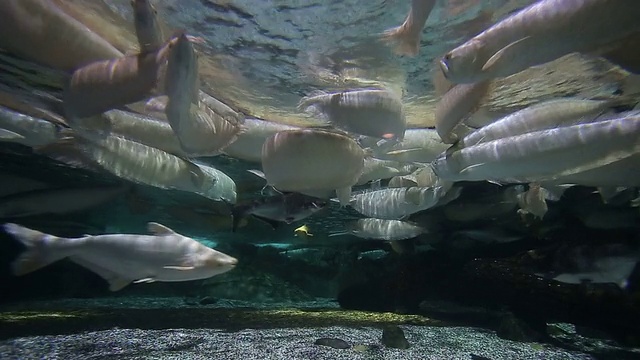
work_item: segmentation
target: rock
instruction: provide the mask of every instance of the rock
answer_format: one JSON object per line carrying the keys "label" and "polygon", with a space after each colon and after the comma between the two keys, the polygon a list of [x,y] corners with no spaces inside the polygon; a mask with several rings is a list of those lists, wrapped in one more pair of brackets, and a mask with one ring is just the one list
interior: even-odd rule
{"label": "rock", "polygon": [[522,342],[534,342],[540,340],[541,336],[537,333],[526,323],[512,314],[505,315],[498,328],[497,335],[502,338],[505,339]]}
{"label": "rock", "polygon": [[383,330],[382,338],[381,341],[385,346],[389,348],[404,349],[409,349],[410,345],[406,338],[402,329],[397,326],[386,326]]}

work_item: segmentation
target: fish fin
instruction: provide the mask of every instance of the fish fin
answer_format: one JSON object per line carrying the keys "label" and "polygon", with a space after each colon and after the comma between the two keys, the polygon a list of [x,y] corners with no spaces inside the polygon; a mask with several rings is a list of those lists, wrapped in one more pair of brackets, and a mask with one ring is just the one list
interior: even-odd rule
{"label": "fish fin", "polygon": [[133,281],[133,283],[137,284],[142,283],[152,283],[157,281],[153,278],[149,277],[148,278],[144,278]]}
{"label": "fish fin", "polygon": [[163,266],[164,269],[175,270],[186,271],[193,270],[196,268],[193,266]]}
{"label": "fish fin", "polygon": [[9,130],[0,128],[0,141],[14,141],[27,139],[22,135]]}
{"label": "fish fin", "polygon": [[129,284],[132,280],[127,279],[116,273],[110,270],[95,264],[86,260],[80,256],[70,256],[69,259],[70,260],[92,272],[98,275],[108,282],[110,291],[116,291],[120,290]]}
{"label": "fish fin", "polygon": [[532,36],[527,36],[509,44],[495,53],[484,65],[481,70],[488,73],[505,62],[511,61],[517,56],[515,52],[517,52],[520,46],[526,45],[526,41],[532,39]]}
{"label": "fish fin", "polygon": [[152,234],[158,236],[174,235],[177,233],[171,229],[170,228],[158,223],[154,222],[148,222],[147,227],[148,231]]}
{"label": "fish fin", "polygon": [[13,275],[20,276],[30,273],[46,266],[54,262],[65,258],[68,254],[56,250],[56,243],[66,239],[47,234],[12,223],[8,223],[3,226],[5,231],[23,244],[27,249],[11,264]]}
{"label": "fish fin", "polygon": [[275,231],[279,226],[280,228],[281,223],[277,221],[263,217],[255,215],[251,215],[254,217],[266,223],[272,227]]}
{"label": "fish fin", "polygon": [[[466,167],[460,170],[459,173],[461,174],[470,170],[476,167],[482,166],[486,163],[477,163],[479,164],[474,164]],[[495,181],[494,182],[495,184]]]}
{"label": "fish fin", "polygon": [[349,187],[345,187],[338,189],[336,189],[336,195],[338,199],[341,206],[345,206],[350,204],[352,188],[351,186],[347,186]]}
{"label": "fish fin", "polygon": [[382,34],[381,39],[385,43],[394,45],[393,50],[395,54],[414,57],[418,54],[419,50],[422,31],[418,32],[414,31],[408,22],[406,20],[402,25],[388,29]]}
{"label": "fish fin", "polygon": [[249,170],[247,170],[248,172],[257,176],[265,180],[266,180],[266,176],[265,175],[262,171],[253,169]]}
{"label": "fish fin", "polygon": [[342,231],[344,232],[338,232],[329,234],[328,237],[340,236],[344,235],[348,235],[351,233],[347,231]]}
{"label": "fish fin", "polygon": [[160,95],[160,96],[153,97],[151,98],[146,102],[144,107],[145,111],[154,112],[164,113],[166,109],[166,107],[168,100],[168,96],[164,95]]}
{"label": "fish fin", "polygon": [[[190,179],[192,183],[195,187],[200,188],[203,186],[206,178],[206,176],[202,168],[198,165],[185,158],[181,158],[188,163],[189,163],[190,173]],[[214,181],[216,181],[215,178]]]}

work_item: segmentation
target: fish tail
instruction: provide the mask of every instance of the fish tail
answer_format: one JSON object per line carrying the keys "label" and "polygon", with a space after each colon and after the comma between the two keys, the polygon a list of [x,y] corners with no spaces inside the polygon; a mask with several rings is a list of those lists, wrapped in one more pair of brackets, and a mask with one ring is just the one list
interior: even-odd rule
{"label": "fish tail", "polygon": [[394,44],[394,52],[399,55],[412,56],[416,56],[419,51],[421,36],[421,32],[416,33],[405,23],[397,27],[391,28],[387,30],[382,34],[381,39],[384,42],[390,44]]}
{"label": "fish tail", "polygon": [[33,272],[54,262],[63,259],[69,255],[60,245],[67,239],[58,237],[27,228],[13,223],[8,223],[3,226],[5,231],[26,246],[26,250],[12,263],[12,271],[14,275],[21,276]]}

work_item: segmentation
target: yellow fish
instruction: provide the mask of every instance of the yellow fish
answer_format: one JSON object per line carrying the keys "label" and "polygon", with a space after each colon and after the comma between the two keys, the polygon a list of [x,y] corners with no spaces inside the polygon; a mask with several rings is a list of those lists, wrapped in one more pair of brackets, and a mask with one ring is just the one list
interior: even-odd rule
{"label": "yellow fish", "polygon": [[306,238],[314,236],[314,235],[309,232],[309,227],[308,229],[307,225],[302,225],[294,230],[294,236],[300,237],[306,239]]}

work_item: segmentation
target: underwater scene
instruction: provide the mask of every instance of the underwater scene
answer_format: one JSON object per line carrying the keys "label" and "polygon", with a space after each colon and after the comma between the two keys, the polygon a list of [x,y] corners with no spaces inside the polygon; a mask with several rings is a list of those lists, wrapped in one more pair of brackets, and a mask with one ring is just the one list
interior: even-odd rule
{"label": "underwater scene", "polygon": [[0,359],[187,359],[451,359],[480,360],[527,359],[640,359],[640,1],[631,0],[0,0]]}

